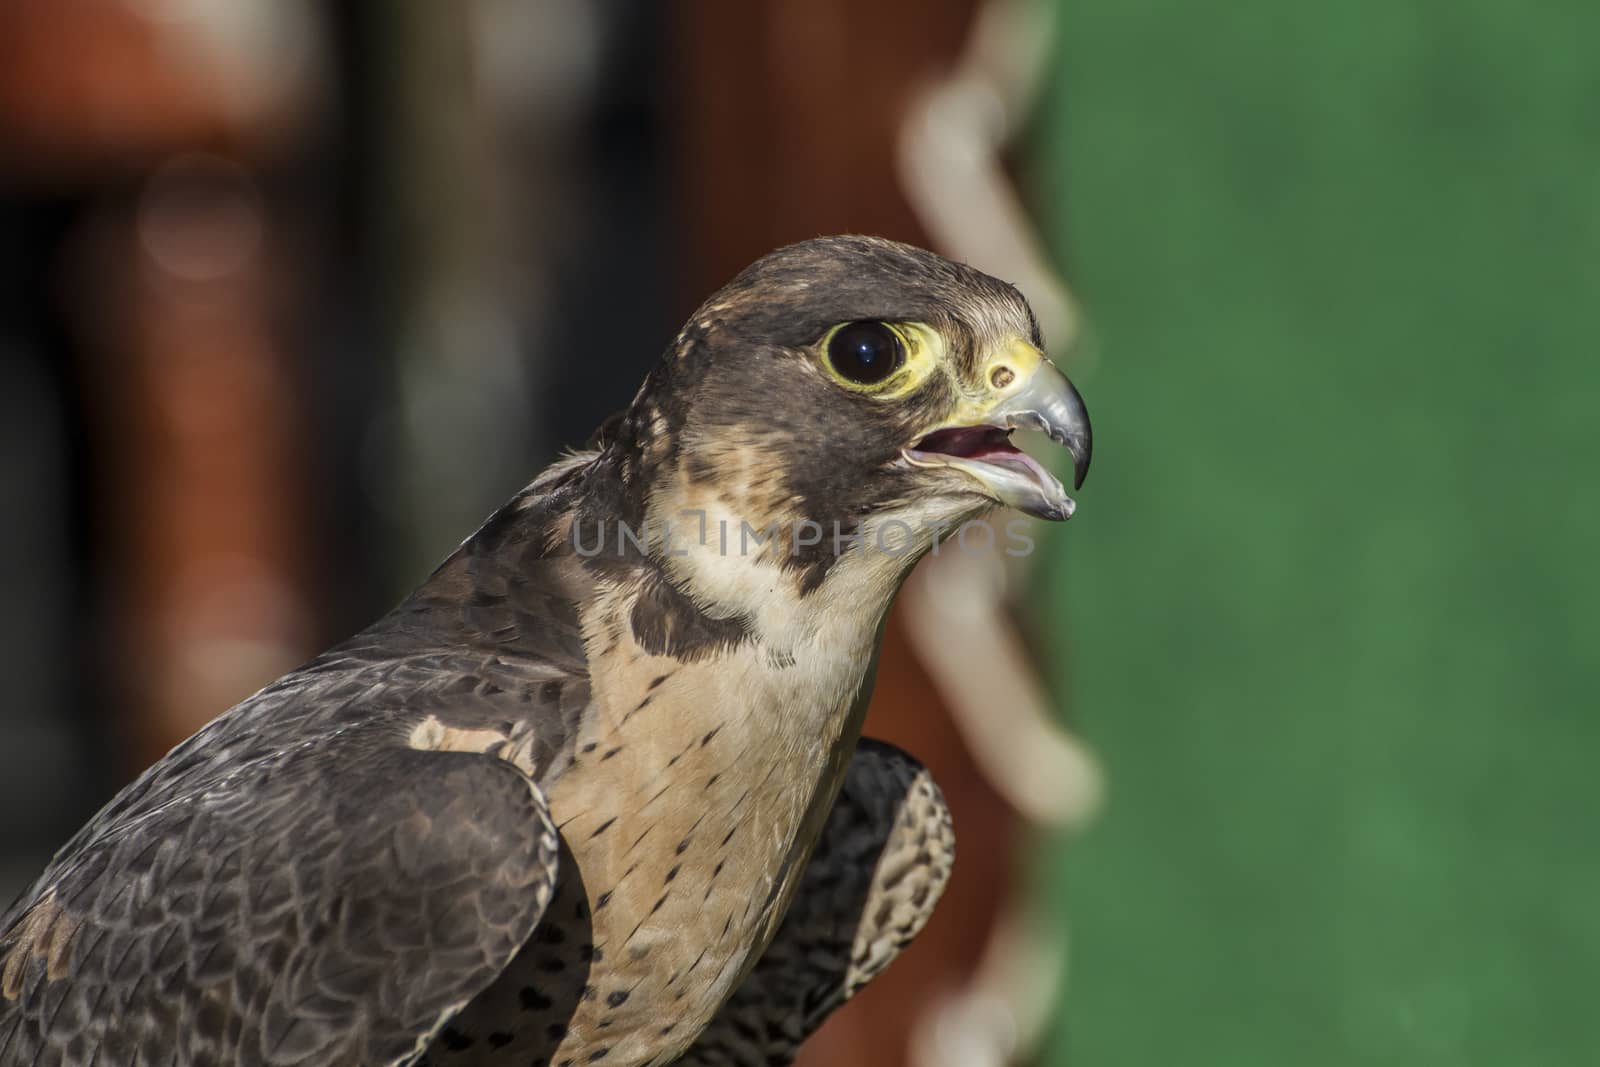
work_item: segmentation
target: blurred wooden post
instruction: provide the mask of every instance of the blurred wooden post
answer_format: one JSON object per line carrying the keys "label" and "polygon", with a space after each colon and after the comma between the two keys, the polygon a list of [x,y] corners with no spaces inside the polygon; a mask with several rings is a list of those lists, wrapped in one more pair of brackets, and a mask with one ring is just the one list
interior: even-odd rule
{"label": "blurred wooden post", "polygon": [[100,0],[73,0],[61,4],[0,4],[0,180],[73,200],[79,218],[57,262],[40,268],[56,274],[59,315],[72,334],[98,461],[95,554],[107,560],[108,657],[121,680],[106,717],[124,775],[138,771],[226,707],[306,656],[317,644],[304,415],[286,329],[283,239],[257,177],[303,127],[302,104],[316,83],[314,24],[302,3],[275,6],[268,23],[244,27],[224,11]]}

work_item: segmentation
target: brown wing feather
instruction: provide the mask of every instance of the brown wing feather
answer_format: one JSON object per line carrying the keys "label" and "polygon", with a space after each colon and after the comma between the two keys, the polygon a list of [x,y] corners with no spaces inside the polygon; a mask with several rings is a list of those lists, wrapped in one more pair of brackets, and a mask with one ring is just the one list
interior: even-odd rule
{"label": "brown wing feather", "polygon": [[90,1063],[385,1064],[409,1062],[456,1009],[491,982],[536,926],[555,882],[557,841],[542,795],[530,779],[505,761],[469,752],[420,752],[359,732],[256,762],[210,788],[142,813],[69,858],[0,942],[6,962],[0,1012],[0,1062],[14,1064]]}
{"label": "brown wing feather", "polygon": [[[532,932],[554,886],[557,841],[539,783],[563,767],[590,694],[576,604],[588,590],[570,552],[552,552],[548,523],[571,504],[564,476],[544,477],[499,512],[409,599],[377,624],[235,707],[180,745],[119,794],[63,848],[43,875],[0,919],[0,1064],[169,1063],[407,1063],[459,1005],[489,984]],[[507,738],[482,752],[417,742],[420,723],[447,737]],[[582,466],[578,456],[555,474]]]}

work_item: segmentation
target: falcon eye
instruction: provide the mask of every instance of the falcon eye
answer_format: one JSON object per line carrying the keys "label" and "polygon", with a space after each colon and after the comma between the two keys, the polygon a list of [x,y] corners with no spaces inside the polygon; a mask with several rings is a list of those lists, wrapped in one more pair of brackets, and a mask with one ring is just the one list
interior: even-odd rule
{"label": "falcon eye", "polygon": [[859,321],[846,324],[836,329],[828,340],[826,348],[828,364],[835,374],[849,383],[866,386],[875,385],[884,381],[905,363],[905,351],[903,343],[897,332],[885,323],[874,321]]}

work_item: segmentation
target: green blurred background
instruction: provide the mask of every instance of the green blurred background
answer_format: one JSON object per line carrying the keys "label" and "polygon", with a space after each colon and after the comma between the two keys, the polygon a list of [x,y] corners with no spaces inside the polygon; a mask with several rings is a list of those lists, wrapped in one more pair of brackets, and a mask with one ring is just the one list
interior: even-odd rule
{"label": "green blurred background", "polygon": [[1035,199],[1092,321],[1097,462],[1080,517],[1056,541],[1045,613],[1071,660],[1058,666],[1078,726],[1108,766],[1109,805],[1083,842],[1050,866],[1048,884],[1071,916],[1072,972],[1052,1064],[1571,1064],[1600,1062],[1600,1026],[1591,1007],[1600,958],[1600,845],[1597,800],[1600,493],[1588,468],[1600,455],[1600,62],[1600,8],[1592,4],[1183,2],[1179,0],[1077,0],[1063,4],[1058,72],[1036,133]]}

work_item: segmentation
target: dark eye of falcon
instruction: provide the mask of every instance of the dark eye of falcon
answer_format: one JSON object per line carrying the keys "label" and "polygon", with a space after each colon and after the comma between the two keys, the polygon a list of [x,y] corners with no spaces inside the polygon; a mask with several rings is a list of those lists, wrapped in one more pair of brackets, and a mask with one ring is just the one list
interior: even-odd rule
{"label": "dark eye of falcon", "polygon": [[860,321],[847,324],[836,330],[828,342],[827,357],[832,368],[840,377],[859,385],[873,385],[885,380],[904,363],[905,355],[900,337],[885,323],[873,321]]}

